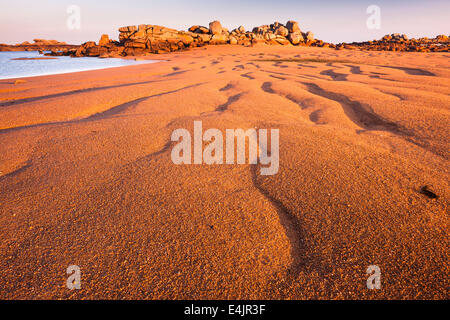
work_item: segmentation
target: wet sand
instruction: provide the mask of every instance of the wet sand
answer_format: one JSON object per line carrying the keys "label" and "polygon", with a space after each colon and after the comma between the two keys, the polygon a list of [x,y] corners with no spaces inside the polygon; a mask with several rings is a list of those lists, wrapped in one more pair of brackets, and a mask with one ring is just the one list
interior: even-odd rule
{"label": "wet sand", "polygon": [[[0,299],[323,299],[449,299],[449,192],[450,62],[448,53],[367,52],[299,47],[264,47],[213,46],[180,53],[156,56],[166,62],[31,78],[17,84],[12,80],[0,80]],[[275,128],[280,130],[280,169],[275,176],[261,176],[258,165],[175,165],[171,160],[171,132],[182,127],[192,132],[195,119],[203,121],[203,130],[210,128],[226,129]],[[66,267],[77,264],[81,269],[81,290],[66,289]],[[367,290],[367,266],[378,265],[381,270],[381,290]],[[421,191],[425,185],[437,198]]]}

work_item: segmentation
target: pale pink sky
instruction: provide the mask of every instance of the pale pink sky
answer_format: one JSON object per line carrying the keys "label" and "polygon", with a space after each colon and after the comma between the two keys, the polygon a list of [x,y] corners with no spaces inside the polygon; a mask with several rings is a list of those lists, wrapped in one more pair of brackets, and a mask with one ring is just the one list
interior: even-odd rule
{"label": "pale pink sky", "polygon": [[[148,24],[157,24],[184,30],[195,24],[206,25],[213,20],[219,19],[224,26],[231,29],[243,24],[247,29],[263,24],[269,24],[275,21],[285,22],[290,19],[298,20],[303,31],[312,30],[317,38],[330,42],[345,42],[379,39],[385,34],[397,32],[406,34],[411,37],[433,36],[450,33],[450,1],[444,0],[425,1],[409,0],[382,0],[378,1],[350,0],[337,1],[329,0],[302,1],[294,0],[237,0],[217,1],[195,0],[186,1],[164,0],[111,0],[107,1],[79,0],[16,0],[12,1],[0,0],[0,43],[18,43],[36,38],[53,39],[77,44],[90,40],[97,41],[104,32],[114,39],[118,37],[118,27],[127,25]],[[369,5],[378,5],[381,10],[381,28],[377,30],[367,29],[366,22],[368,16],[366,10]],[[81,11],[81,26],[79,30],[70,30],[67,26],[68,15],[67,8],[71,5],[77,5]]]}

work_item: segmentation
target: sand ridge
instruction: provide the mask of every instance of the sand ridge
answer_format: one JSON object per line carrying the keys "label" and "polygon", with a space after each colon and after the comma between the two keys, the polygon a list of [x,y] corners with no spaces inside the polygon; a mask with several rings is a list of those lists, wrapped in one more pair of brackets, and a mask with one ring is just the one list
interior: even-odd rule
{"label": "sand ridge", "polygon": [[[252,47],[216,46],[156,56],[165,62],[60,75],[27,78],[25,83],[15,85],[13,80],[0,80],[0,285],[2,298],[46,298],[245,299],[448,298],[448,241],[450,70],[448,53],[371,52],[299,47]],[[275,128],[280,130],[280,169],[275,176],[259,176],[259,165],[174,165],[170,158],[172,131],[179,128],[193,129],[193,121],[201,119],[204,129]],[[71,291],[65,287],[66,269],[71,263],[81,266],[83,289]],[[367,266],[379,265],[382,273],[382,290],[366,289]],[[427,184],[440,197],[432,200],[419,192]]]}

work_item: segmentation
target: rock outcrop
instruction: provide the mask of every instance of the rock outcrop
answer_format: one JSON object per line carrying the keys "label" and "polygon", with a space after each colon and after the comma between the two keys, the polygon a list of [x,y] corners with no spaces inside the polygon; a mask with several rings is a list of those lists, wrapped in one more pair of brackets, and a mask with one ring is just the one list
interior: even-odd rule
{"label": "rock outcrop", "polygon": [[[73,56],[115,57],[135,55],[155,54],[172,52],[207,45],[220,45],[225,44],[249,46],[262,44],[267,45],[297,45],[320,46],[333,46],[322,41],[316,40],[311,32],[302,33],[297,21],[289,21],[284,25],[278,22],[254,28],[252,32],[246,31],[243,25],[230,31],[223,27],[219,21],[214,21],[209,24],[209,28],[195,24],[186,31],[182,31],[155,25],[128,26],[119,28],[119,41],[111,41],[107,35],[102,35],[98,44],[90,40],[74,50],[63,53]],[[53,53],[50,55],[57,55],[62,53]]]}
{"label": "rock outcrop", "polygon": [[428,38],[410,39],[404,34],[395,33],[390,35],[386,35],[382,38],[383,39],[363,42],[343,43],[337,45],[337,49],[355,49],[364,50],[387,51],[433,52],[450,52],[450,44],[449,37],[445,35],[438,35],[437,37],[430,39]]}
{"label": "rock outcrop", "polygon": [[107,34],[103,34],[100,39],[99,42],[99,46],[108,46],[111,42],[108,35]]}
{"label": "rock outcrop", "polygon": [[395,34],[387,35],[380,40],[356,43],[343,43],[336,45],[324,42],[315,38],[311,31],[303,32],[300,27],[298,22],[290,20],[285,25],[279,22],[268,25],[264,25],[253,28],[251,32],[246,30],[243,26],[234,29],[230,32],[217,21],[210,22],[209,27],[197,25],[192,26],[186,31],[181,31],[156,25],[127,26],[119,28],[119,41],[111,41],[107,35],[101,35],[98,45],[92,41],[87,42],[80,46],[75,48],[58,51],[53,50],[50,55],[69,55],[77,57],[85,56],[100,57],[115,57],[167,53],[207,45],[221,45],[225,44],[246,46],[265,45],[302,46],[311,46],[335,48],[339,50],[344,49],[407,51],[420,51],[424,52],[435,51],[449,51],[449,38],[443,34],[433,39],[422,38],[418,39],[410,39],[405,35]]}
{"label": "rock outcrop", "polygon": [[221,35],[223,31],[223,29],[221,23],[218,21],[214,21],[209,24],[209,33],[211,33],[213,35]]}
{"label": "rock outcrop", "polygon": [[60,52],[64,52],[68,53],[70,49],[73,50],[77,48],[77,45],[72,45],[62,42],[55,40],[38,39],[34,39],[32,43],[25,41],[19,44],[11,45],[4,44],[0,44],[0,52],[3,51],[45,51]]}
{"label": "rock outcrop", "polygon": [[298,22],[294,21],[291,20],[286,23],[286,28],[288,29],[289,33],[300,33],[301,31],[299,27],[299,26]]}

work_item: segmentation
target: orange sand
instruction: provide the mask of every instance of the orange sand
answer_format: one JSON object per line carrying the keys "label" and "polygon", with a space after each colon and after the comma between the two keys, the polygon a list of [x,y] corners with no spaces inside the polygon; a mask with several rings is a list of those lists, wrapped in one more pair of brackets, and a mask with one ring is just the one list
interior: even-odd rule
{"label": "orange sand", "polygon": [[[385,298],[390,299],[449,298],[449,197],[450,53],[428,53],[366,52],[299,47],[252,47],[216,46],[156,57],[167,62],[25,79],[26,83],[14,84],[14,80],[0,80],[0,299],[56,298],[235,299],[298,299]],[[193,120],[203,120],[203,128],[278,128],[280,132],[280,170],[275,176],[261,176],[256,165],[174,165],[171,160],[170,134],[177,128],[193,129]],[[73,264],[81,267],[82,290],[66,289],[66,268]],[[366,269],[370,264],[381,267],[382,290],[367,290]],[[418,192],[426,184],[440,197],[433,200]],[[298,59],[280,63],[261,59]]]}

